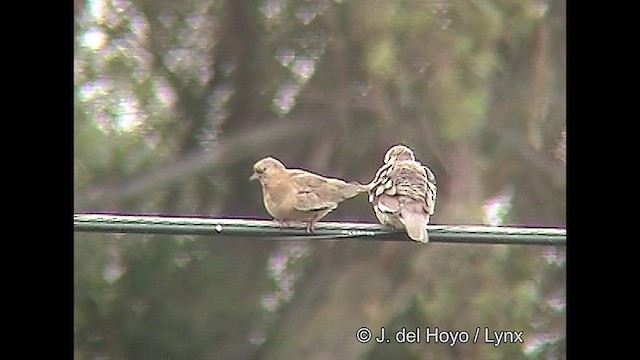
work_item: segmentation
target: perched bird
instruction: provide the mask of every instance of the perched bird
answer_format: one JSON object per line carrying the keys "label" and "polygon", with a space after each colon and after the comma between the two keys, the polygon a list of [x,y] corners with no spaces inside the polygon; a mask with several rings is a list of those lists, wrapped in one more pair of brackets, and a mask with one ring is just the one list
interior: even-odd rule
{"label": "perched bird", "polygon": [[415,160],[414,151],[403,145],[396,145],[388,150],[384,158],[384,163],[376,173],[375,177],[367,186],[369,190],[369,202],[373,204],[375,214],[380,223],[398,229],[405,229],[411,239],[424,243],[429,241],[426,226],[434,213],[437,188],[434,174],[428,167]]}
{"label": "perched bird", "polygon": [[253,167],[254,172],[249,180],[259,180],[262,186],[263,202],[267,211],[274,219],[282,225],[286,225],[287,221],[301,221],[307,223],[307,232],[312,233],[316,222],[321,219],[336,208],[340,202],[368,191],[367,187],[356,182],[348,183],[342,180],[324,177],[301,169],[287,169],[278,159],[267,157],[255,163]]}

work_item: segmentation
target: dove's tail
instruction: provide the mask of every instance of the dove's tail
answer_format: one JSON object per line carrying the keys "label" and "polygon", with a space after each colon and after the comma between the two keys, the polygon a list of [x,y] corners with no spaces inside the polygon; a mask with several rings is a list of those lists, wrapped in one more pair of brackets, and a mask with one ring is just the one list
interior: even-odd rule
{"label": "dove's tail", "polygon": [[360,193],[367,192],[370,190],[371,186],[371,184],[367,184],[365,185],[361,184],[358,182],[351,182],[348,184],[355,186],[355,190],[356,194]]}
{"label": "dove's tail", "polygon": [[428,243],[429,239],[426,228],[426,226],[429,220],[429,215],[425,213],[423,209],[417,204],[411,204],[416,206],[407,205],[400,210],[400,215],[402,219],[409,237],[413,240],[423,243]]}

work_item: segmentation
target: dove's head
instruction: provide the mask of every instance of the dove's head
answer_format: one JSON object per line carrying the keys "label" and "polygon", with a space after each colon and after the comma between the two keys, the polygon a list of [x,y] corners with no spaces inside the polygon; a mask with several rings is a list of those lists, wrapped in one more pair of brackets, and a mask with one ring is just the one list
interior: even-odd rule
{"label": "dove's head", "polygon": [[385,155],[384,159],[384,163],[386,164],[397,161],[410,160],[416,160],[413,151],[409,148],[403,145],[395,145],[388,150]]}
{"label": "dove's head", "polygon": [[256,162],[253,167],[253,173],[249,180],[259,180],[262,182],[264,179],[281,172],[286,169],[284,165],[278,160],[274,158],[270,157],[266,157]]}

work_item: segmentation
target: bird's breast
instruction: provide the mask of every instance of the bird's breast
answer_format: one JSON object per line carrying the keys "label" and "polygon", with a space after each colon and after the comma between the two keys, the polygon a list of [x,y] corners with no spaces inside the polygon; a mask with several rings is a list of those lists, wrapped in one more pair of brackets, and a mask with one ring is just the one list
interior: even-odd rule
{"label": "bird's breast", "polygon": [[292,185],[284,181],[269,181],[263,184],[263,199],[264,205],[268,213],[272,215],[274,218],[284,220],[288,219],[295,220],[295,214],[298,212],[294,209],[295,199],[295,193]]}

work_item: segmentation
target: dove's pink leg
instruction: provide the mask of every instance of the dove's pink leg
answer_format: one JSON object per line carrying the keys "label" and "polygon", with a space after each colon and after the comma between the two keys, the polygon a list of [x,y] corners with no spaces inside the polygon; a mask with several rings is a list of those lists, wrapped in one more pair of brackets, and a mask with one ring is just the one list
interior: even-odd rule
{"label": "dove's pink leg", "polygon": [[306,229],[308,233],[313,234],[314,230],[315,222],[317,220],[313,219],[308,222]]}
{"label": "dove's pink leg", "polygon": [[283,228],[288,226],[288,225],[286,220],[282,220],[276,219],[274,217],[273,221],[277,223],[281,229],[285,229]]}

